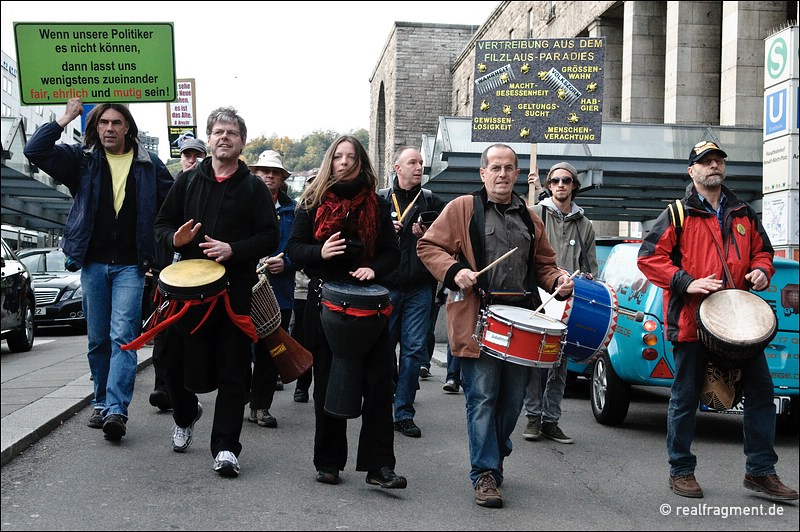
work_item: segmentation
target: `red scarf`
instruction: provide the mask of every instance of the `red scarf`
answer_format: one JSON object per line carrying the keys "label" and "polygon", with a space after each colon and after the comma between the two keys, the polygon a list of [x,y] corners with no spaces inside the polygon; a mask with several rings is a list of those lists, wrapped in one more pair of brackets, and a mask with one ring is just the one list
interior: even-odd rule
{"label": "red scarf", "polygon": [[[338,231],[342,232],[342,237],[347,238],[352,230],[351,228],[355,228],[358,236],[363,245],[363,250],[359,260],[362,265],[366,265],[369,259],[374,256],[378,230],[379,209],[376,195],[365,187],[351,199],[340,198],[330,191],[326,192],[324,199],[317,211],[314,223],[314,236],[317,241],[324,241]],[[352,212],[355,219],[349,219]]]}

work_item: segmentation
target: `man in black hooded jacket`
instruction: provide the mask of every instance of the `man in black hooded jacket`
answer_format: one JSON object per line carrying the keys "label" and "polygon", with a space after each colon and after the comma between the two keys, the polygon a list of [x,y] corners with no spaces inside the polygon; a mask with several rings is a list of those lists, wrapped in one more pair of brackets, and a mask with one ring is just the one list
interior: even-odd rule
{"label": "man in black hooded jacket", "polygon": [[174,425],[172,443],[174,452],[185,452],[191,444],[194,425],[203,412],[195,394],[218,390],[211,439],[211,451],[215,458],[214,470],[223,476],[236,477],[239,472],[238,456],[243,448],[239,441],[249,386],[251,354],[251,343],[256,339],[250,316],[252,288],[257,282],[256,266],[259,259],[272,253],[277,248],[279,235],[274,203],[267,187],[239,158],[245,143],[247,131],[244,121],[233,108],[218,108],[210,114],[206,125],[211,155],[193,168],[179,175],[156,219],[155,234],[159,245],[170,247],[181,255],[181,259],[208,259],[224,265],[229,284],[230,310],[219,300],[210,315],[204,318],[208,305],[200,305],[185,315],[169,332],[177,336],[175,349],[171,349],[166,374],[166,382],[173,408]]}

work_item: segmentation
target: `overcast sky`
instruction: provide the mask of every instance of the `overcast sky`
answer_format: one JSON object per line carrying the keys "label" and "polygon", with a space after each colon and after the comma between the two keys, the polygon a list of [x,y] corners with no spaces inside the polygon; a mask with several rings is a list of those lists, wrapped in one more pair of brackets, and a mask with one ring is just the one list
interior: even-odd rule
{"label": "overcast sky", "polygon": [[[204,139],[204,119],[213,108],[230,105],[236,107],[247,123],[249,138],[275,134],[296,139],[317,130],[332,130],[342,133],[361,128],[369,129],[370,78],[395,21],[481,25],[499,3],[495,1],[327,2],[227,2],[205,3],[183,2],[89,2],[74,1],[40,2],[3,0],[0,4],[2,15],[2,50],[16,60],[13,22],[173,22],[175,30],[176,78],[196,78],[198,131]],[[168,158],[166,107],[164,103],[132,104],[131,109],[140,129],[160,138],[160,157]]]}

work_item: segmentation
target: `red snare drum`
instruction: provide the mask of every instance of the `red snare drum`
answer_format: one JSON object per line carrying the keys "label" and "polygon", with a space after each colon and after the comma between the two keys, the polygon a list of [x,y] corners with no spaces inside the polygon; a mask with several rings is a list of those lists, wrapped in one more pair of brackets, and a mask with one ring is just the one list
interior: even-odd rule
{"label": "red snare drum", "polygon": [[559,321],[528,309],[503,305],[491,305],[484,312],[478,324],[476,338],[480,342],[482,350],[493,357],[524,366],[546,368],[552,367],[559,361],[563,346],[562,340],[566,326]]}

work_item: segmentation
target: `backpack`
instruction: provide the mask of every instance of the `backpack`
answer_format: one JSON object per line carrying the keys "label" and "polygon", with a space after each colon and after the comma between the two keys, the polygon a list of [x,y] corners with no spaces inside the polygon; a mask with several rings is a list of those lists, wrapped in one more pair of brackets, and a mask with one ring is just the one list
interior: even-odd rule
{"label": "backpack", "polygon": [[680,239],[684,225],[685,215],[685,209],[681,200],[677,199],[674,203],[670,203],[667,208],[668,208],[671,223],[675,230],[676,236],[676,243],[671,253],[671,257],[675,265],[680,268],[681,266]]}

